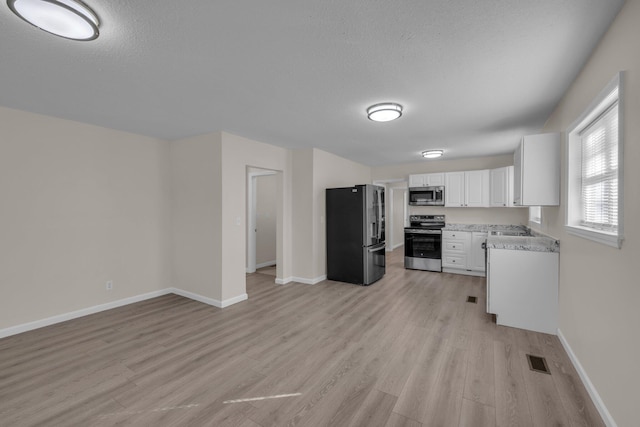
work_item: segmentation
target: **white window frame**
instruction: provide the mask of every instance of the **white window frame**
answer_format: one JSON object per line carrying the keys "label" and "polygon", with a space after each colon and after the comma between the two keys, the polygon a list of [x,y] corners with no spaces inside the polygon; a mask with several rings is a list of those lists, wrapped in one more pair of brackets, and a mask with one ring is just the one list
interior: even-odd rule
{"label": "white window frame", "polygon": [[[566,157],[567,161],[567,175],[565,180],[567,199],[565,214],[565,230],[570,234],[591,240],[620,249],[623,238],[623,158],[623,128],[624,109],[623,94],[623,73],[619,72],[598,95],[584,112],[572,124],[567,131]],[[609,96],[617,87],[618,117],[618,225],[617,232],[610,232],[581,225],[580,222],[582,213],[581,198],[582,187],[581,182],[581,142],[579,134],[601,116],[612,104]]]}
{"label": "white window frame", "polygon": [[542,221],[542,207],[540,206],[530,206],[529,209],[529,222],[535,224],[541,225]]}

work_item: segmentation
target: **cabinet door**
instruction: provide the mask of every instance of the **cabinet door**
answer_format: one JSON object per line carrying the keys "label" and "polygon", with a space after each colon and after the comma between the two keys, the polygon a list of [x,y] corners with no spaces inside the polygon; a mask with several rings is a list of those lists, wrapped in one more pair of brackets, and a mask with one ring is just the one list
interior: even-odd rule
{"label": "cabinet door", "polygon": [[469,269],[472,234],[471,232],[463,231],[451,231],[447,230],[443,231],[442,240],[442,266],[445,267],[465,270]]}
{"label": "cabinet door", "polygon": [[442,267],[449,268],[459,269],[463,270],[467,269],[467,257],[464,255],[447,254],[443,254],[441,262]]}
{"label": "cabinet door", "polygon": [[426,186],[425,179],[426,175],[424,174],[417,174],[413,175],[409,175],[409,187],[422,187]]}
{"label": "cabinet door", "polygon": [[490,206],[495,207],[503,207],[512,206],[513,192],[512,187],[513,167],[505,167],[491,170],[490,177]]}
{"label": "cabinet door", "polygon": [[491,303],[492,299],[491,272],[491,251],[487,248],[487,253],[486,276],[486,313],[493,313]]}
{"label": "cabinet door", "polygon": [[481,232],[473,232],[471,239],[471,250],[470,263],[469,268],[476,271],[486,271],[486,254],[484,244],[487,238],[487,233]]}
{"label": "cabinet door", "polygon": [[522,189],[522,164],[523,144],[522,140],[520,144],[514,153],[514,190],[513,201],[514,205],[521,205]]}
{"label": "cabinet door", "polygon": [[465,172],[449,172],[445,174],[445,206],[450,207],[463,207],[465,204]]}
{"label": "cabinet door", "polygon": [[560,201],[560,136],[557,132],[548,134],[530,135],[523,137],[520,144],[514,154],[514,204],[518,206],[558,206]]}
{"label": "cabinet door", "polygon": [[443,241],[442,252],[454,255],[467,255],[468,248],[468,244],[463,240],[450,240],[448,239]]}
{"label": "cabinet door", "polygon": [[475,171],[471,171],[465,172],[465,206],[470,207],[486,207],[490,204],[488,203],[489,195],[489,170],[479,170]]}
{"label": "cabinet door", "polygon": [[432,174],[427,174],[426,177],[426,185],[429,186],[444,186],[445,182],[444,173],[436,173]]}

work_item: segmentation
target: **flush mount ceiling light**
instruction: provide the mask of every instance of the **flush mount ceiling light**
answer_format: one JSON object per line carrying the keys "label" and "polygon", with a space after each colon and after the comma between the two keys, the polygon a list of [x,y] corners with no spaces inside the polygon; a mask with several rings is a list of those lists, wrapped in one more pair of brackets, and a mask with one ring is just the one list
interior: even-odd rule
{"label": "flush mount ceiling light", "polygon": [[437,158],[443,155],[443,150],[427,150],[429,151],[424,151],[422,152],[422,156],[425,158]]}
{"label": "flush mount ceiling light", "polygon": [[373,121],[382,122],[390,121],[399,118],[402,114],[403,107],[400,104],[388,102],[390,103],[384,103],[376,104],[368,108],[367,111],[368,118]]}
{"label": "flush mount ceiling light", "polygon": [[74,40],[87,41],[96,39],[99,34],[98,28],[99,21],[95,13],[87,6],[79,0],[7,0],[8,7],[19,17],[29,23],[49,33],[65,38]]}

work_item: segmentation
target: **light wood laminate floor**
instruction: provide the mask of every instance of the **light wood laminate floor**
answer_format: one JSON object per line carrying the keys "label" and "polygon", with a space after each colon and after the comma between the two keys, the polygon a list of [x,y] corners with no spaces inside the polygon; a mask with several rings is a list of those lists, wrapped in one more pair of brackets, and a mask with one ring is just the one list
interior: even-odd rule
{"label": "light wood laminate floor", "polygon": [[[387,275],[369,288],[328,281],[313,286],[294,283],[282,286],[273,284],[273,277],[258,273],[246,276],[249,300],[221,310],[172,294],[0,340],[0,426],[235,426],[246,427],[293,426],[598,426],[604,425],[556,336],[497,326],[485,309],[485,280],[481,278],[407,270],[402,267],[402,248],[387,256]],[[529,370],[526,353],[547,357],[551,376]],[[477,304],[466,302],[468,295],[479,297]]]}

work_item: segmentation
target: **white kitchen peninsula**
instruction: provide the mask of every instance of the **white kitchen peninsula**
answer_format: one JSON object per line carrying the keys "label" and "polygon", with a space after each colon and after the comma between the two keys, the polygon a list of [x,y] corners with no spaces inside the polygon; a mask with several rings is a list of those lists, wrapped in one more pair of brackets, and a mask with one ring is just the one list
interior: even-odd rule
{"label": "white kitchen peninsula", "polygon": [[487,272],[487,312],[495,314],[497,324],[556,335],[558,324],[558,288],[559,244],[557,240],[545,236],[531,237],[489,236],[487,242],[488,253]]}

